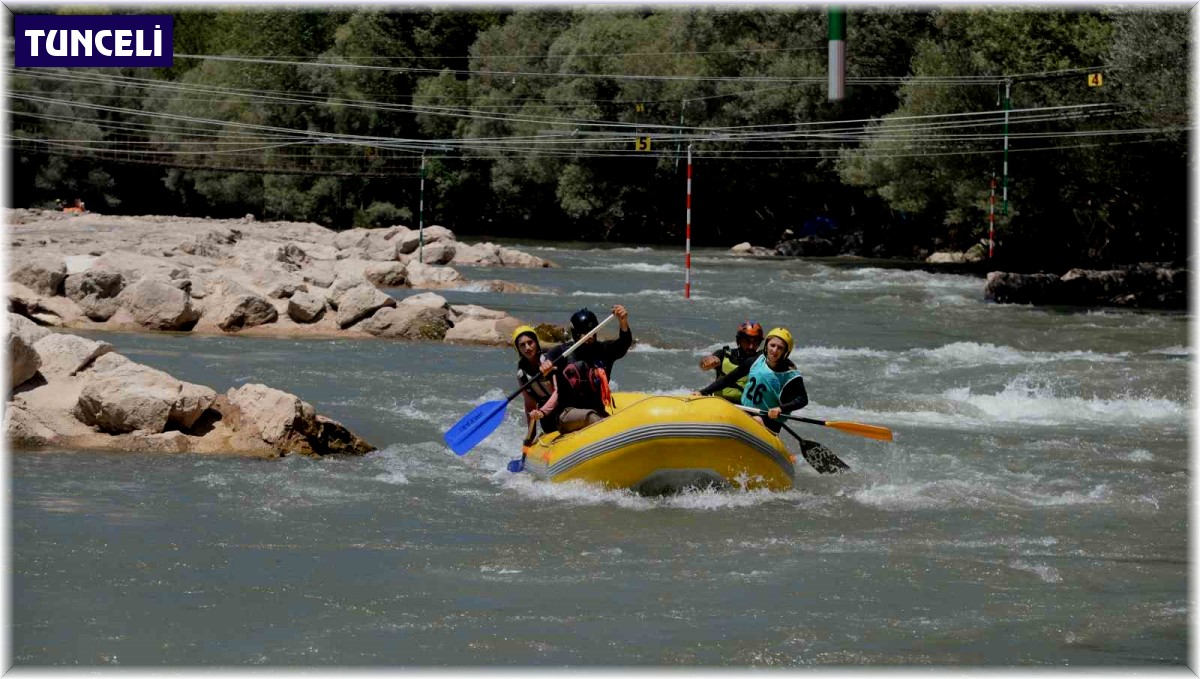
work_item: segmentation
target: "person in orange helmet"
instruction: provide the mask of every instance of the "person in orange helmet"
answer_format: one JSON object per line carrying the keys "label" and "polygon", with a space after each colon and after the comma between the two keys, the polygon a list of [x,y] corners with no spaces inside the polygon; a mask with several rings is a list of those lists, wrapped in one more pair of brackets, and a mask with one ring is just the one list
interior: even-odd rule
{"label": "person in orange helmet", "polygon": [[[735,348],[732,349],[727,345],[700,360],[700,370],[716,370],[715,378],[720,379],[737,368],[742,363],[751,358],[756,358],[761,352],[761,347],[764,336],[762,325],[752,320],[746,320],[738,326],[735,338]],[[743,377],[732,386],[722,389],[718,395],[734,403],[741,403],[743,390],[748,377]]]}

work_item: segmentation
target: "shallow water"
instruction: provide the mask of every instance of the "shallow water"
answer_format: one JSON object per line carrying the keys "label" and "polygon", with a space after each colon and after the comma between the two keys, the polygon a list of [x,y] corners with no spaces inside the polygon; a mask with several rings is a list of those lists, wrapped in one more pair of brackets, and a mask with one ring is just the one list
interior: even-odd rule
{"label": "shallow water", "polygon": [[1187,314],[987,305],[979,278],[809,261],[740,260],[702,249],[693,258],[693,299],[682,300],[682,251],[522,246],[564,266],[538,270],[462,269],[470,278],[501,278],[542,287],[538,295],[448,291],[448,300],[503,309],[527,320],[563,323],[578,306],[627,305],[637,345],[613,370],[616,384],[626,390],[683,393],[708,383],[695,364],[704,353],[731,341],[735,324],[746,317],[791,328],[812,402],[804,415],[885,425],[898,435],[891,445],[806,425],[800,432],[833,448],[854,470],[831,478],[800,466],[795,489],[783,493],[702,491],[656,499],[576,484],[547,485],[504,470],[524,432],[514,405],[498,432],[460,459],[443,446],[440,435],[475,405],[511,392],[515,357],[509,349],[375,341],[103,335],[128,357],[221,390],[255,381],[296,393],[381,448],[364,458],[262,460],[60,452],[12,455],[12,649],[17,665],[742,665],[1184,665],[1187,660],[1187,528],[1189,412]]}

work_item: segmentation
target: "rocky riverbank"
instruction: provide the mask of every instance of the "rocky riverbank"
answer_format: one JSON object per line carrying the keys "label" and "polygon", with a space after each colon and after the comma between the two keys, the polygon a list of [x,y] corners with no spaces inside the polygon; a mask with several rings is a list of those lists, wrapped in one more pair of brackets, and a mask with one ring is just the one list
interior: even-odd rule
{"label": "rocky riverbank", "polygon": [[434,293],[412,295],[399,302],[379,288],[443,289],[461,287],[499,291],[531,291],[526,287],[495,280],[467,280],[453,265],[481,268],[490,266],[547,267],[555,264],[519,251],[489,243],[470,245],[458,242],[452,231],[436,225],[424,229],[424,242],[417,231],[401,226],[336,232],[312,223],[270,222],[153,216],[110,216],[21,209],[5,211],[10,238],[8,308],[45,326],[123,331],[181,331],[206,334],[337,337],[373,337],[505,345],[512,330],[523,322],[505,313],[474,305],[451,305]]}
{"label": "rocky riverbank", "polygon": [[4,431],[7,442],[14,448],[55,448],[144,452],[235,454],[260,457],[279,457],[287,455],[364,454],[376,449],[332,419],[316,413],[314,407],[295,396],[261,384],[247,384],[220,394],[206,386],[181,381],[166,373],[135,362],[114,351],[111,344],[66,333],[53,332],[17,314],[8,313],[9,400],[5,406]]}
{"label": "rocky riverbank", "polygon": [[[1107,306],[1180,310],[1188,308],[1189,270],[1160,263],[1142,263],[1109,270],[1071,269],[1061,275],[1049,273],[1017,273],[992,270],[983,245],[978,244],[963,252],[947,251],[917,254],[916,265],[934,272],[973,274],[986,277],[984,299],[998,303],[1080,306]],[[861,237],[841,236],[812,236],[782,241],[772,248],[742,243],[731,248],[729,253],[736,256],[793,257],[879,256],[879,252],[864,253]]]}

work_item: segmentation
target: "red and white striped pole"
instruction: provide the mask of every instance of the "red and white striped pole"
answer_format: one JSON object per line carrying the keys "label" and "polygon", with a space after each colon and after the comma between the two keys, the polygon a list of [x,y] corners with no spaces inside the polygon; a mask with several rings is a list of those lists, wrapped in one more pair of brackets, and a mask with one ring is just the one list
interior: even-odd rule
{"label": "red and white striped pole", "polygon": [[685,258],[685,299],[690,299],[690,278],[691,256],[690,250],[691,232],[691,206],[692,184],[692,146],[690,143],[688,147],[687,168],[687,186],[686,207]]}
{"label": "red and white striped pole", "polygon": [[994,255],[994,247],[995,243],[994,238],[995,208],[995,198],[996,180],[994,172],[991,179],[991,191],[990,200],[989,223],[988,256],[990,260]]}

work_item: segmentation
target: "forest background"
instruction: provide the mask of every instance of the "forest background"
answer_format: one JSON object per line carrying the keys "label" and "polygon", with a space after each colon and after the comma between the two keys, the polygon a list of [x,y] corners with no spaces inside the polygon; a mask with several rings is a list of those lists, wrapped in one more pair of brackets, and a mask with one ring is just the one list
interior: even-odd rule
{"label": "forest background", "polygon": [[404,10],[379,7],[303,9],[187,8],[119,10],[173,15],[175,60],[170,69],[8,69],[10,200],[15,207],[50,207],[79,198],[92,210],[112,214],[165,214],[312,221],[334,228],[441,223],[458,233],[512,238],[683,244],[688,150],[692,159],[693,246],[724,246],[748,240],[760,246],[829,228],[856,233],[882,256],[917,257],[934,250],[964,250],[986,238],[994,211],[998,265],[1011,270],[1094,268],[1144,261],[1182,263],[1188,255],[1190,21],[1185,7],[1041,11],[982,8],[849,8],[845,98],[828,100],[827,9],[819,6],[734,9],[446,8]]}

